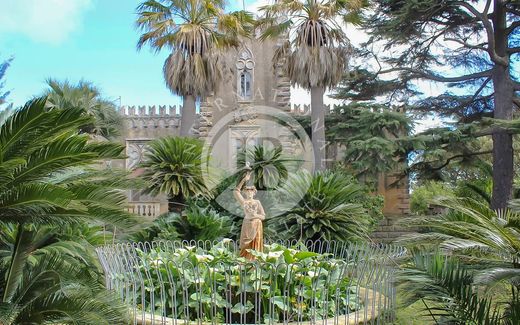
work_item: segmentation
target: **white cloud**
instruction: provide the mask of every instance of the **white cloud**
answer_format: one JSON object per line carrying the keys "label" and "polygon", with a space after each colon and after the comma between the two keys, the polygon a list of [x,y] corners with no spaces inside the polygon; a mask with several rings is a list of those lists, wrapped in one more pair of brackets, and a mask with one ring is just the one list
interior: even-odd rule
{"label": "white cloud", "polygon": [[253,2],[248,4],[246,0],[246,10],[250,11],[254,13],[259,14],[259,12],[258,8],[272,3],[272,1],[268,0],[257,0]]}
{"label": "white cloud", "polygon": [[22,34],[38,42],[54,44],[58,44],[67,39],[69,35],[80,27],[85,10],[91,6],[93,0],[3,0],[0,12],[0,32],[5,33],[17,33]]}

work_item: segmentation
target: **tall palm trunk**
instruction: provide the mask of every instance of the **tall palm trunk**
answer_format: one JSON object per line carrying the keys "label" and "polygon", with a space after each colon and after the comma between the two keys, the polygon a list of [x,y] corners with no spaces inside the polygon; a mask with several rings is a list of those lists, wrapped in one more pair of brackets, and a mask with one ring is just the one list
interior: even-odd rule
{"label": "tall palm trunk", "polygon": [[181,113],[181,117],[180,136],[194,136],[190,131],[194,125],[196,117],[196,103],[195,96],[191,95],[185,95],[183,98],[183,105]]}
{"label": "tall palm trunk", "polygon": [[326,169],[326,158],[325,151],[326,147],[325,132],[325,109],[323,100],[325,89],[325,87],[311,87],[311,125],[312,141],[314,154],[315,170],[318,171]]}
{"label": "tall palm trunk", "polygon": [[[492,208],[497,209],[506,208],[509,200],[511,199],[512,193],[514,169],[513,164],[513,142],[512,135],[505,130],[500,129],[493,133],[493,181]],[[504,120],[512,120],[514,86],[510,74],[510,62],[506,65],[495,64],[492,76],[495,93],[494,98],[494,118]],[[506,22],[506,9],[504,4],[495,0],[493,18],[495,45],[496,54],[502,57],[507,57],[508,37]]]}

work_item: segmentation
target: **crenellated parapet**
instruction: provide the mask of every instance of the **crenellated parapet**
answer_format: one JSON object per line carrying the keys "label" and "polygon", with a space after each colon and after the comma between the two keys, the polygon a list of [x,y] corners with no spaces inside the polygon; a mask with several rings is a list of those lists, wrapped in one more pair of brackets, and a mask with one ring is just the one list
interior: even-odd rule
{"label": "crenellated parapet", "polygon": [[163,117],[167,118],[176,117],[180,117],[182,106],[170,105],[161,105],[157,106],[153,105],[154,106],[125,106],[121,107],[120,113],[124,116],[128,118],[135,117],[140,117],[144,118],[151,117]]}
{"label": "crenellated parapet", "polygon": [[[292,115],[299,116],[311,115],[311,105],[309,104],[292,104],[288,113]],[[328,105],[324,105],[325,109],[325,114],[329,114],[333,113],[336,109],[340,108],[343,105],[333,104],[335,105],[326,104]]]}
{"label": "crenellated parapet", "polygon": [[120,112],[123,116],[129,130],[136,129],[175,129],[179,127],[182,106],[169,106],[163,105],[157,106],[123,106],[120,110]]}
{"label": "crenellated parapet", "polygon": [[[154,106],[123,106],[120,111],[124,118],[129,129],[157,129],[178,128],[180,122],[182,106],[170,105],[171,106],[162,105]],[[209,130],[212,126],[213,108],[210,103],[203,101],[200,106],[200,111],[197,117],[196,127],[201,137],[207,136]],[[280,108],[288,113],[295,116],[301,116],[310,115],[311,111],[311,104],[289,104],[286,109]],[[341,105],[325,105],[325,113],[329,114]]]}

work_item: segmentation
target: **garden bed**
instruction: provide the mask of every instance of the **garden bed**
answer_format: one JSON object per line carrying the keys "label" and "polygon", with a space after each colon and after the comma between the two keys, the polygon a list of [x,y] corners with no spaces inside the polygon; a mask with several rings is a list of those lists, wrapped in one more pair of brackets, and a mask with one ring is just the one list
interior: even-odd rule
{"label": "garden bed", "polygon": [[319,322],[325,324],[352,324],[367,323],[393,306],[393,290],[390,279],[393,271],[386,263],[393,252],[390,248],[377,248],[333,243],[304,245],[300,243],[279,243],[267,244],[264,252],[251,252],[257,257],[254,262],[238,257],[236,243],[228,239],[217,243],[199,243],[195,244],[167,242],[128,245],[119,245],[99,248],[98,253],[106,272],[108,287],[119,292],[122,298],[131,306],[134,324],[174,324],[178,323],[217,324],[275,324],[288,323],[309,324]]}

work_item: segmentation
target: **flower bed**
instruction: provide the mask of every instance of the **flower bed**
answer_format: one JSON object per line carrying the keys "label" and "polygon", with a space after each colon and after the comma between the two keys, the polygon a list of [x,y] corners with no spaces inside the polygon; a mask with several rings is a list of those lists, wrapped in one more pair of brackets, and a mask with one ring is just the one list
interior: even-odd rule
{"label": "flower bed", "polygon": [[[107,274],[107,285],[120,292],[122,296],[133,308],[135,324],[169,324],[178,320],[183,322],[241,324],[269,324],[295,322],[302,323],[328,319],[332,323],[347,324],[365,322],[379,315],[381,311],[390,305],[390,296],[380,277],[387,274],[382,267],[367,268],[373,256],[367,256],[367,250],[360,247],[346,255],[337,245],[334,249],[309,249],[303,244],[286,246],[276,243],[265,245],[265,253],[253,252],[257,260],[251,261],[238,257],[236,244],[228,239],[211,245],[181,245],[170,243],[143,244],[131,246],[118,246],[120,250],[97,249]],[[366,280],[370,278],[378,285],[369,288]],[[359,264],[363,254],[369,258]]]}

